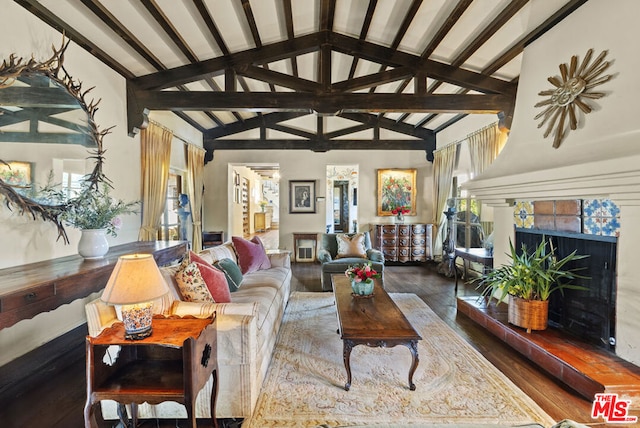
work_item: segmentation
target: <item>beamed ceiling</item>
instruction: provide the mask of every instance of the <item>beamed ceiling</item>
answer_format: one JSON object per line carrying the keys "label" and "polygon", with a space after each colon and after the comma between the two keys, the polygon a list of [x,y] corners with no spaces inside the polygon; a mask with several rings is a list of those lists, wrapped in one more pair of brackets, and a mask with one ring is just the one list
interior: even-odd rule
{"label": "beamed ceiling", "polygon": [[588,0],[547,0],[536,5],[534,17],[531,11],[533,0],[100,0],[14,0],[28,10],[64,34],[127,79],[128,130],[131,136],[146,125],[149,110],[171,111],[203,133],[209,161],[216,150],[271,149],[302,149],[318,151],[345,149],[424,150],[431,161],[437,133],[470,114],[493,114],[508,128],[513,112],[523,49]]}

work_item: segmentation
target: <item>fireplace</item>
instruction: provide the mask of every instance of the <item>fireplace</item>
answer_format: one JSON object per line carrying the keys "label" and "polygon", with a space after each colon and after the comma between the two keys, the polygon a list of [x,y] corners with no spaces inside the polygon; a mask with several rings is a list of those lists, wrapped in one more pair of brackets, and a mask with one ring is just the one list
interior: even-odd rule
{"label": "fireplace", "polygon": [[554,293],[549,301],[549,326],[574,336],[594,345],[615,352],[616,300],[616,252],[617,238],[614,237],[533,229],[516,228],[516,248],[520,251],[523,243],[530,249],[535,249],[542,239],[551,240],[558,257],[561,258],[576,250],[577,254],[590,255],[585,259],[575,261],[567,265],[568,268],[580,268],[579,274],[588,278],[575,279],[572,283],[585,287],[587,290],[566,290]]}

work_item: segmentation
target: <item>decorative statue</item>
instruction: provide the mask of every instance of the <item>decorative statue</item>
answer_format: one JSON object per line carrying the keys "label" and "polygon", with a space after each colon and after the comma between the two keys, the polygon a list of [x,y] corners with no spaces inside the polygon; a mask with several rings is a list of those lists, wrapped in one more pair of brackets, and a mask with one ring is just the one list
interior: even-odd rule
{"label": "decorative statue", "polygon": [[189,204],[189,199],[187,194],[180,194],[178,202],[179,202],[177,213],[179,218],[180,226],[180,239],[188,241],[187,228],[188,221],[191,214]]}

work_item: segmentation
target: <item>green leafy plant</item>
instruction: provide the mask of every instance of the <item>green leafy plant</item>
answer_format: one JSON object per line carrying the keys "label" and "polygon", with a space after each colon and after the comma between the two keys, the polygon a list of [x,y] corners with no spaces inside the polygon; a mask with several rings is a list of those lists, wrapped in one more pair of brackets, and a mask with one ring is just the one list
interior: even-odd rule
{"label": "green leafy plant", "polygon": [[138,201],[130,202],[115,199],[110,196],[110,186],[104,182],[102,188],[98,187],[91,189],[84,189],[81,193],[82,197],[74,198],[70,200],[61,216],[63,222],[69,226],[81,229],[106,229],[108,234],[115,237],[122,224],[121,215],[128,214],[137,213]]}
{"label": "green leafy plant", "polygon": [[565,269],[569,262],[589,257],[585,255],[577,255],[575,250],[561,260],[557,258],[551,241],[549,238],[549,252],[547,248],[547,241],[545,237],[533,252],[528,251],[527,246],[523,243],[521,254],[517,253],[511,241],[509,243],[511,264],[503,265],[484,274],[479,280],[478,288],[483,290],[482,295],[496,298],[502,302],[508,294],[528,300],[548,300],[551,294],[557,291],[561,292],[565,289],[587,289],[584,287],[572,284],[569,281],[578,278],[587,278],[576,273],[582,268]]}

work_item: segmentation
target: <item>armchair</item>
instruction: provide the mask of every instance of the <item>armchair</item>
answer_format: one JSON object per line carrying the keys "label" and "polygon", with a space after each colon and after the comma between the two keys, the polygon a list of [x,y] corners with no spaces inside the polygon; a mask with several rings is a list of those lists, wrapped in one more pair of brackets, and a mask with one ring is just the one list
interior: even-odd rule
{"label": "armchair", "polygon": [[[322,278],[322,291],[332,291],[331,275],[336,274],[343,274],[350,265],[372,261],[372,267],[381,274],[383,279],[384,261],[384,257],[381,251],[372,248],[370,234],[368,231],[362,233],[364,236],[364,245],[366,252],[366,258],[358,257],[338,257],[338,245],[336,233],[329,233],[321,234],[317,256],[318,260],[322,263]],[[347,236],[352,237],[357,234],[346,234]]]}

